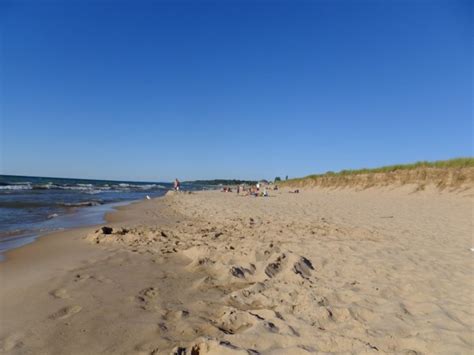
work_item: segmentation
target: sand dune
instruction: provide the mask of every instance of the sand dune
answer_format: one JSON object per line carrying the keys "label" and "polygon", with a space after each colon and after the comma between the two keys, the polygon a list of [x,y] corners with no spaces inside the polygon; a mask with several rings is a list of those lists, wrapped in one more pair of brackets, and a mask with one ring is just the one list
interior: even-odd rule
{"label": "sand dune", "polygon": [[[311,189],[292,195],[285,190],[272,193],[268,198],[239,197],[235,194],[216,192],[175,194],[123,208],[111,216],[110,230],[98,227],[78,232],[71,241],[87,249],[83,254],[94,256],[71,264],[40,282],[10,282],[2,293],[2,315],[5,321],[0,334],[4,353],[93,354],[97,353],[150,354],[269,354],[346,353],[467,354],[473,351],[473,308],[472,197],[469,190],[451,193],[428,189],[413,194],[415,187],[407,185],[401,188],[367,189],[361,192],[346,190]],[[8,262],[19,262],[14,254],[3,266],[3,276],[15,277]],[[32,250],[41,252],[41,240]]]}
{"label": "sand dune", "polygon": [[[364,171],[349,171],[346,173],[328,173],[320,175],[314,175],[303,178],[298,178],[282,182],[285,186],[300,187],[316,187],[364,189],[378,187],[401,187],[405,185],[410,185],[407,187],[414,187],[415,191],[422,191],[428,188],[444,191],[457,192],[470,189],[474,183],[474,169],[472,159],[458,159],[464,162],[465,166],[461,166],[455,167],[411,167],[402,165],[397,168],[393,167],[393,170],[386,171],[382,168]],[[440,163],[452,164],[457,160],[453,159],[454,160],[441,162]]]}

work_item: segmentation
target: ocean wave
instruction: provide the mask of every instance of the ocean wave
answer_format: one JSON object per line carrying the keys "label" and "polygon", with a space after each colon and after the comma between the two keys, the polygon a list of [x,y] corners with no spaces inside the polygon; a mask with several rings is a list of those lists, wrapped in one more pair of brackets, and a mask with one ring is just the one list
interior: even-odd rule
{"label": "ocean wave", "polygon": [[56,185],[51,182],[47,182],[49,183],[41,184],[33,184],[32,187],[33,190],[46,190],[53,189],[58,185]]}
{"label": "ocean wave", "polygon": [[72,186],[66,185],[57,185],[56,188],[62,190],[72,190],[83,191],[87,191],[92,189],[92,185],[91,187],[87,186],[73,185]]}
{"label": "ocean wave", "polygon": [[30,185],[33,183],[29,181],[15,182],[10,182],[0,181],[0,186],[7,185]]}
{"label": "ocean wave", "polygon": [[86,207],[102,205],[104,202],[101,200],[93,200],[89,201],[74,202],[68,203],[58,203],[58,205],[65,207]]}
{"label": "ocean wave", "polygon": [[146,190],[151,190],[158,187],[158,185],[154,184],[148,184],[146,185],[132,185],[135,187],[139,189]]}
{"label": "ocean wave", "polygon": [[30,190],[32,189],[32,185],[28,184],[12,184],[8,185],[2,185],[0,186],[0,190]]}
{"label": "ocean wave", "polygon": [[[93,195],[96,194],[104,192],[103,190],[88,190],[90,191],[86,191],[85,193]],[[109,190],[108,192],[110,192]]]}
{"label": "ocean wave", "polygon": [[53,202],[47,201],[49,202],[41,201],[0,201],[0,208],[20,209],[43,208],[52,208],[60,206],[63,207],[79,207],[96,206],[104,204],[104,201],[100,199],[89,200],[72,202]]}
{"label": "ocean wave", "polygon": [[89,194],[95,194],[103,192],[136,192],[158,190],[163,190],[168,188],[164,185],[151,183],[152,184],[140,184],[128,183],[106,184],[81,183],[71,184],[69,183],[65,184],[49,181],[47,182],[39,182],[35,183],[27,182],[0,182],[0,191],[8,192],[9,191],[32,190],[68,190],[72,191],[85,192]]}

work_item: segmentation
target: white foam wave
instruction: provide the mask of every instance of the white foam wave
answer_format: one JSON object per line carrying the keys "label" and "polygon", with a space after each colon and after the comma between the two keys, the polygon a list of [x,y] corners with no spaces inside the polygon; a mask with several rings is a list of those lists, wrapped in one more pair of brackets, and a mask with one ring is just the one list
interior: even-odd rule
{"label": "white foam wave", "polygon": [[32,189],[32,187],[31,185],[21,184],[16,184],[14,185],[10,185],[0,186],[0,190],[28,190]]}
{"label": "white foam wave", "polygon": [[87,194],[96,194],[104,192],[103,190],[93,189],[95,190],[86,191]]}
{"label": "white foam wave", "polygon": [[95,194],[103,192],[119,192],[142,191],[158,189],[167,189],[167,186],[156,184],[136,184],[122,183],[111,185],[106,184],[102,185],[86,184],[81,183],[68,185],[56,184],[52,182],[48,182],[46,183],[33,184],[31,183],[10,183],[7,185],[0,185],[0,190],[52,190],[56,189],[61,190],[65,190],[80,191],[91,194]]}
{"label": "white foam wave", "polygon": [[91,188],[90,187],[82,186],[58,186],[58,189],[69,190],[73,190],[84,191],[91,190]]}

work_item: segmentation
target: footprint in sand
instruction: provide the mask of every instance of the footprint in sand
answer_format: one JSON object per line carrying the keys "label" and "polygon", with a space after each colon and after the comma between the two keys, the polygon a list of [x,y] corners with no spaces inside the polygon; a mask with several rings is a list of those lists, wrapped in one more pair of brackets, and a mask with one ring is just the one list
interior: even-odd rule
{"label": "footprint in sand", "polygon": [[300,257],[300,258],[293,266],[293,271],[297,274],[304,278],[309,278],[311,275],[311,271],[315,269],[314,268],[310,260],[304,257]]}
{"label": "footprint in sand", "polygon": [[82,307],[78,305],[73,305],[75,306],[69,306],[62,308],[56,312],[52,314],[49,318],[53,320],[60,320],[68,318],[73,315],[79,313],[82,309]]}
{"label": "footprint in sand", "polygon": [[156,298],[158,295],[158,290],[154,287],[149,287],[142,290],[141,290],[139,294],[148,298]]}
{"label": "footprint in sand", "polygon": [[149,287],[140,291],[138,295],[134,298],[143,309],[146,309],[151,306],[153,302],[152,301],[158,297],[158,292],[157,288],[153,287]]}
{"label": "footprint in sand", "polygon": [[184,310],[166,310],[165,314],[163,315],[163,319],[166,320],[172,320],[176,321],[182,319],[188,318],[190,314],[191,313],[187,310],[183,309]]}
{"label": "footprint in sand", "polygon": [[62,288],[60,288],[55,290],[54,290],[50,292],[50,296],[51,294],[54,298],[61,299],[66,299],[70,298],[69,294],[68,294],[66,289]]}

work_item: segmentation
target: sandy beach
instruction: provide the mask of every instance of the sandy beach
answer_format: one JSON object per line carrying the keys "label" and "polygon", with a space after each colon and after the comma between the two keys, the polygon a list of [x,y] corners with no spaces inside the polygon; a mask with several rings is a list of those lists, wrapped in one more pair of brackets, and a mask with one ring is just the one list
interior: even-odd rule
{"label": "sandy beach", "polygon": [[474,301],[473,260],[473,189],[441,191],[429,186],[420,192],[411,184],[398,187],[376,187],[363,190],[318,188],[302,189],[298,195],[286,189],[271,191],[268,198],[245,197],[217,191],[190,193],[170,193],[166,196],[125,206],[107,216],[107,229],[100,226],[70,230],[46,236],[34,243],[9,252],[0,266],[1,302],[0,348],[4,354],[291,354],[326,353],[468,354],[473,352]]}
{"label": "sandy beach", "polygon": [[0,0],[0,355],[284,355],[333,354],[474,355],[474,198],[473,61],[472,40],[474,0],[307,0],[285,1],[62,0],[46,1]]}

